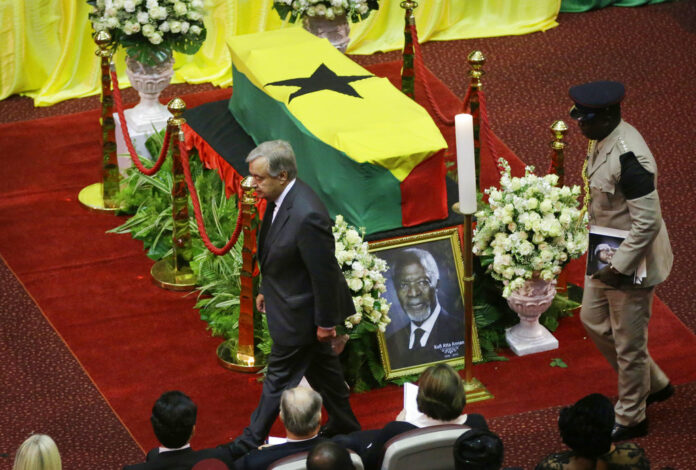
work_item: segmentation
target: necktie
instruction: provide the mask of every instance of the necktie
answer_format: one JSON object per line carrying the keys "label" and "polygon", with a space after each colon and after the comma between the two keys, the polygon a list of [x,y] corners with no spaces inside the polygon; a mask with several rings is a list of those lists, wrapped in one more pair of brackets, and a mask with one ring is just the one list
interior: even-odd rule
{"label": "necktie", "polygon": [[275,210],[275,203],[271,201],[267,201],[267,206],[265,211],[263,220],[259,236],[259,240],[258,247],[260,253],[264,246],[266,237],[272,223],[274,208]]}
{"label": "necktie", "polygon": [[413,348],[420,348],[421,346],[420,342],[425,332],[425,330],[421,328],[416,328],[414,331],[414,339]]}

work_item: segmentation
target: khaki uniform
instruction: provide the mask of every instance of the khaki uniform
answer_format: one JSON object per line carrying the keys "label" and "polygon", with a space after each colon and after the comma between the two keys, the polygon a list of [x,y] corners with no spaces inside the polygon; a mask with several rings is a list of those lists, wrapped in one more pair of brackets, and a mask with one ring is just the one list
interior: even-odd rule
{"label": "khaki uniform", "polygon": [[608,137],[599,142],[587,165],[591,196],[589,212],[590,224],[630,231],[628,235],[612,258],[611,265],[623,274],[633,275],[641,261],[645,256],[647,272],[642,284],[615,289],[597,280],[586,277],[581,313],[581,320],[590,337],[618,374],[618,400],[615,409],[617,423],[628,426],[637,424],[645,419],[645,401],[649,393],[657,392],[667,386],[669,379],[650,357],[647,346],[648,328],[655,286],[666,279],[671,269],[673,257],[666,228],[662,218],[657,190],[628,201],[621,190],[621,154],[633,152],[641,166],[655,176],[655,187],[657,183],[657,170],[654,158],[640,134],[628,123],[621,121]]}

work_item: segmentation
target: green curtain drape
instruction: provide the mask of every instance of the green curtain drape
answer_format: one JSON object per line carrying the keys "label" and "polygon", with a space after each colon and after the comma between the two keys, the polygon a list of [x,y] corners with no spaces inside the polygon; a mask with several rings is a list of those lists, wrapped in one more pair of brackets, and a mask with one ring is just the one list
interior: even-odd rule
{"label": "green curtain drape", "polygon": [[[84,0],[0,0],[0,100],[17,93],[32,97],[36,106],[48,106],[63,100],[99,93],[99,62],[94,53],[96,46],[91,37],[91,26],[86,16],[91,8]],[[562,0],[444,0],[422,2],[415,12],[420,41],[457,39],[525,34],[555,27]],[[199,52],[192,57],[175,53],[175,74],[173,82],[209,83],[224,86],[231,84],[230,60],[226,45],[226,37],[299,25],[283,23],[272,8],[272,0],[206,0],[208,38]],[[398,0],[380,0],[380,9],[363,22],[351,25],[351,42],[347,50],[348,54],[362,54],[399,49],[403,44],[403,13]],[[125,87],[128,83],[124,71],[125,65],[123,51],[119,50],[115,57],[120,84]]]}
{"label": "green curtain drape", "polygon": [[652,4],[664,3],[673,0],[562,0],[561,8],[560,12],[583,12],[591,10],[598,9],[610,6],[633,7]]}

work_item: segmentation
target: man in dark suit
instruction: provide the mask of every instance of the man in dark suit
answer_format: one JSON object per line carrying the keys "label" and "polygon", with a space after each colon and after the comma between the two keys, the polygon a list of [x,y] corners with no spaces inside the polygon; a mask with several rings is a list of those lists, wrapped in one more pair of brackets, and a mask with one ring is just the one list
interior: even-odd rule
{"label": "man in dark suit", "polygon": [[326,442],[326,439],[318,436],[320,428],[322,400],[320,395],[312,389],[301,387],[284,390],[281,396],[280,407],[280,417],[286,430],[287,442],[283,444],[265,446],[250,452],[235,462],[234,468],[238,470],[264,470],[274,462],[285,457],[298,453],[310,451],[315,445],[321,442]]}
{"label": "man in dark suit", "polygon": [[310,187],[296,177],[297,171],[294,153],[289,143],[278,140],[262,143],[248,155],[247,160],[257,195],[268,202],[258,240],[258,256],[262,280],[256,300],[257,310],[266,313],[270,335],[273,341],[261,398],[248,426],[232,445],[233,452],[242,453],[256,448],[263,443],[278,413],[281,393],[287,389],[297,386],[304,375],[312,387],[320,393],[329,416],[322,433],[327,436],[359,430],[360,426],[350,407],[349,392],[338,357],[332,352],[331,340],[336,337],[335,327],[355,312],[349,289],[335,257],[335,244],[331,229],[332,223],[324,205]]}
{"label": "man in dark suit", "polygon": [[393,266],[393,281],[401,307],[409,320],[408,324],[386,338],[391,370],[463,356],[464,352],[464,316],[452,316],[440,306],[437,294],[439,283],[439,271],[435,259],[428,251],[417,248],[408,248],[400,253]]}
{"label": "man in dark suit", "polygon": [[226,446],[217,448],[194,451],[189,443],[195,428],[197,409],[196,405],[190,398],[180,391],[170,391],[164,393],[156,402],[152,410],[151,421],[154,433],[162,446],[153,449],[147,454],[145,463],[125,466],[123,470],[191,470],[194,465],[202,460],[216,459],[224,463],[226,467],[231,468],[233,458]]}

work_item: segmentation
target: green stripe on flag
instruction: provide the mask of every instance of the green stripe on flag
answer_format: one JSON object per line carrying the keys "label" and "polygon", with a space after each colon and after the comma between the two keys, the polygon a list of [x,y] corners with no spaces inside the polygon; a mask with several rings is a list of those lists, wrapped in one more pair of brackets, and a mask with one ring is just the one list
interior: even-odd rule
{"label": "green stripe on flag", "polygon": [[367,234],[402,227],[400,182],[387,168],[369,163],[360,163],[352,159],[345,153],[325,143],[314,135],[290,112],[285,104],[276,100],[255,86],[246,76],[233,66],[234,91],[228,107],[234,117],[257,144],[268,140],[283,139],[290,142],[297,157],[299,177],[311,186],[326,205],[332,217],[341,214],[352,225],[365,228]]}

